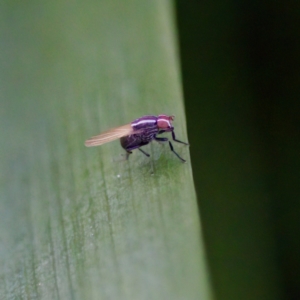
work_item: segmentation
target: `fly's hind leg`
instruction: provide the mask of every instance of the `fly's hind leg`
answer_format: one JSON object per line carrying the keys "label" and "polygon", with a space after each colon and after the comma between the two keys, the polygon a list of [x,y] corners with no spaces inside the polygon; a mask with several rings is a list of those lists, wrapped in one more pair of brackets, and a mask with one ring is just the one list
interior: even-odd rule
{"label": "fly's hind leg", "polygon": [[140,148],[141,147],[148,144],[150,142],[139,142],[139,143],[133,146],[125,148],[125,149],[127,152],[128,154],[129,152],[128,156],[133,152],[131,151],[137,149],[141,152],[148,157],[150,157],[150,154],[149,154]]}
{"label": "fly's hind leg", "polygon": [[142,148],[138,148],[138,150],[142,152],[142,153],[148,157],[150,157],[150,154],[149,154],[141,149]]}
{"label": "fly's hind leg", "polygon": [[115,162],[119,162],[126,161],[129,159],[130,154],[132,154],[132,153],[131,151],[127,151],[127,149],[125,154],[121,154],[122,158],[116,159],[114,159]]}
{"label": "fly's hind leg", "polygon": [[132,155],[132,151],[130,151],[126,150],[125,159],[126,160],[128,160],[130,155],[131,153]]}

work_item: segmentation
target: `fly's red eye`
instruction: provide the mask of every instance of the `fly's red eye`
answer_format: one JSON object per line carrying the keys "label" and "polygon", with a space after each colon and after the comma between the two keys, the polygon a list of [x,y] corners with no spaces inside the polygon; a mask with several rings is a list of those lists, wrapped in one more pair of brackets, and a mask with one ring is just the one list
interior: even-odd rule
{"label": "fly's red eye", "polygon": [[157,120],[157,124],[158,128],[164,130],[172,128],[172,126],[171,122],[174,118],[174,116],[160,115],[159,115]]}

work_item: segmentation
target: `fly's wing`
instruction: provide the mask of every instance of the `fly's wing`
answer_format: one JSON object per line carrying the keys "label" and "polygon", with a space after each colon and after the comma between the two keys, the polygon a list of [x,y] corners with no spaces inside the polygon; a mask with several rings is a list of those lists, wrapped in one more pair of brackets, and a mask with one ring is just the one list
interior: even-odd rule
{"label": "fly's wing", "polygon": [[114,128],[111,129],[106,131],[99,135],[92,137],[89,139],[85,141],[85,146],[90,147],[94,146],[98,146],[112,141],[122,137],[127,136],[133,133],[133,129],[130,123],[126,125]]}

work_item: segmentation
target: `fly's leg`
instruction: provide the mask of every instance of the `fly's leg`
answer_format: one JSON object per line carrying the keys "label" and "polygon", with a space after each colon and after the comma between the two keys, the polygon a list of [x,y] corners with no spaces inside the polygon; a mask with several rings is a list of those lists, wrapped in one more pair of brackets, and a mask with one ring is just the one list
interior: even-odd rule
{"label": "fly's leg", "polygon": [[129,155],[133,153],[131,151],[127,151],[126,149],[126,154],[121,154],[122,158],[120,159],[114,159],[115,162],[127,161],[129,159]]}
{"label": "fly's leg", "polygon": [[140,148],[137,149],[142,152],[142,153],[148,157],[150,157],[150,154],[147,153]]}
{"label": "fly's leg", "polygon": [[130,155],[131,153],[132,155],[132,151],[130,151],[126,150],[125,159],[123,160],[128,160]]}
{"label": "fly's leg", "polygon": [[139,148],[141,147],[148,144],[149,142],[150,141],[145,142],[139,141],[133,141],[136,143],[132,143],[128,145],[124,145],[123,143],[122,147],[126,150],[128,156],[133,152],[131,151],[136,149],[140,150],[144,155],[146,155],[148,158],[150,155],[141,149]]}
{"label": "fly's leg", "polygon": [[[179,156],[179,155],[174,149],[172,143],[167,139],[169,138],[164,138],[156,137],[155,135],[154,139],[159,142],[165,142],[169,141],[169,145],[171,150],[182,162],[186,162],[186,160],[185,160]],[[187,145],[188,145],[187,143],[177,140],[176,140],[174,132],[172,130],[172,136],[174,141]]]}
{"label": "fly's leg", "polygon": [[172,136],[173,140],[179,143],[181,143],[185,145],[190,145],[188,143],[184,142],[181,141],[176,139],[175,133],[176,132],[172,131]]}
{"label": "fly's leg", "polygon": [[182,162],[186,162],[186,159],[185,161],[182,157],[181,158],[177,152],[176,153],[171,142],[169,140],[169,145],[171,150]]}
{"label": "fly's leg", "polygon": [[168,138],[158,137],[155,136],[154,138],[157,142],[161,143],[159,142],[167,142],[168,140]]}

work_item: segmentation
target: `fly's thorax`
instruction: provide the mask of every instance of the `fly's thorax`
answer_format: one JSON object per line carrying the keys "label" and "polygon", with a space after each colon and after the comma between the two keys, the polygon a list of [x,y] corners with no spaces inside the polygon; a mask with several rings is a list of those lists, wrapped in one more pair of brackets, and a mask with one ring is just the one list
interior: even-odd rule
{"label": "fly's thorax", "polygon": [[155,136],[155,135],[159,133],[159,130],[157,126],[157,116],[148,115],[142,117],[135,120],[131,123],[132,129],[133,129],[131,134],[123,138],[121,138],[121,144],[124,149],[129,150],[135,149],[147,144],[153,140]]}
{"label": "fly's thorax", "polygon": [[134,131],[138,131],[151,130],[149,131],[157,130],[158,132],[157,121],[157,116],[147,115],[149,116],[144,116],[135,120],[131,123],[132,129],[133,127],[133,134],[134,132]]}

